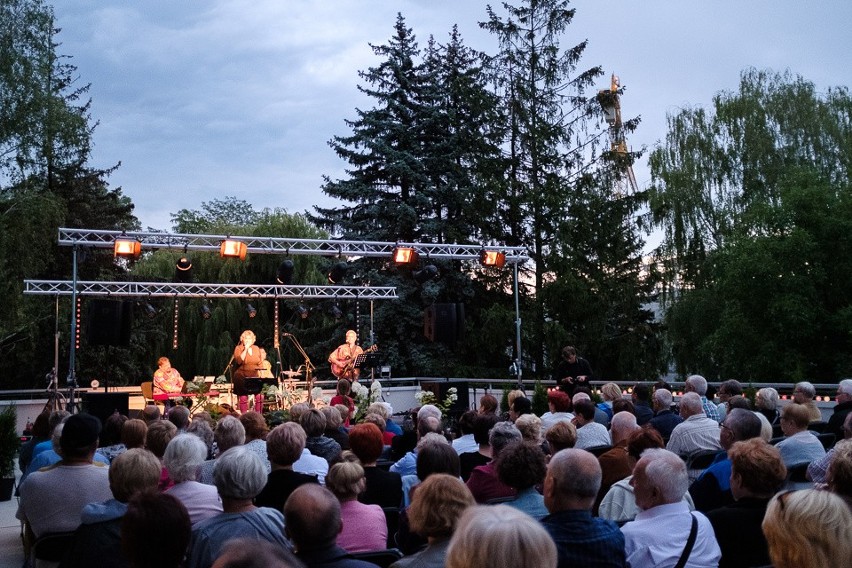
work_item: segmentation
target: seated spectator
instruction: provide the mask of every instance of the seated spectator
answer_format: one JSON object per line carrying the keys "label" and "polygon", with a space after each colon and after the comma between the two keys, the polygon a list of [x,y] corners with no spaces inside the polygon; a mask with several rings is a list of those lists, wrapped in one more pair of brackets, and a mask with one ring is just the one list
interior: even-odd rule
{"label": "seated spectator", "polygon": [[102,503],[90,503],[83,508],[81,515],[81,524],[75,533],[72,547],[60,564],[61,568],[81,568],[95,566],[106,568],[123,568],[129,566],[121,550],[121,527],[122,519],[127,510],[127,503],[133,495],[139,492],[156,492],[160,476],[161,467],[158,459],[149,451],[136,448],[124,452],[116,457],[109,469],[109,487],[114,497]]}
{"label": "seated spectator", "polygon": [[[21,478],[18,484],[19,488],[27,478],[32,473],[49,467],[62,461],[60,443],[64,422],[61,422],[54,428],[51,440],[52,449],[38,452],[31,461]],[[108,458],[96,450],[93,459],[93,463],[108,466],[110,462]],[[63,418],[64,421],[71,414],[67,414]]]}
{"label": "seated spectator", "polygon": [[446,568],[494,568],[496,559],[511,559],[511,565],[515,568],[557,568],[557,551],[554,543],[541,524],[522,512],[506,505],[478,506],[469,507],[462,516],[448,547],[445,564]]}
{"label": "seated spectator", "polygon": [[326,486],[340,502],[341,529],[337,539],[337,545],[348,552],[362,552],[387,548],[387,525],[384,512],[380,506],[360,503],[356,498],[364,491],[365,485],[364,471],[359,463],[343,461],[332,465],[326,478]]}
{"label": "seated spectator", "polygon": [[511,418],[511,413],[515,400],[519,398],[526,398],[524,391],[519,389],[510,390],[506,397],[507,406],[504,408],[504,412],[502,418],[506,421],[513,421]]}
{"label": "seated spectator", "polygon": [[554,389],[547,392],[549,411],[541,415],[542,427],[545,431],[558,421],[563,421],[570,422],[574,416],[571,412],[571,400],[567,393],[557,389]]}
{"label": "seated spectator", "polygon": [[[177,434],[177,429],[172,422],[160,420],[149,424],[146,436],[146,448],[154,454],[162,463],[165,450],[168,444]],[[159,487],[160,491],[164,491],[173,485],[174,481],[170,479],[167,468],[163,465]]]}
{"label": "seated spectator", "polygon": [[541,445],[543,441],[542,436],[542,422],[540,418],[534,414],[528,413],[520,416],[515,420],[515,424],[521,433],[524,440],[535,445]]}
{"label": "seated spectator", "polygon": [[837,443],[834,448],[834,458],[828,468],[827,479],[827,485],[828,489],[842,498],[843,498],[852,511],[852,440],[847,439]]}
{"label": "seated spectator", "polygon": [[466,509],[474,505],[475,501],[466,486],[456,477],[446,474],[437,473],[430,476],[418,486],[407,512],[410,530],[427,539],[428,544],[425,549],[413,555],[404,558],[392,564],[392,568],[443,568],[448,546],[459,519]]}
{"label": "seated spectator", "polygon": [[[720,568],[763,566],[770,564],[767,545],[761,526],[770,498],[779,490],[785,481],[786,471],[778,450],[756,436],[746,440],[733,443],[728,450],[728,456],[731,464],[730,487],[734,503],[709,511],[707,515],[712,525],[722,553]],[[734,416],[729,414],[725,421],[730,421]],[[734,409],[740,412],[749,412],[741,409]]]}
{"label": "seated spectator", "polygon": [[39,414],[35,420],[32,427],[30,440],[21,445],[18,454],[18,462],[19,468],[22,473],[26,472],[27,467],[32,460],[35,446],[44,442],[50,442],[52,433],[49,423],[50,413],[48,410]]}
{"label": "seated spectator", "polygon": [[480,398],[478,410],[478,414],[482,415],[487,414],[491,414],[496,416],[497,412],[498,404],[497,398],[492,395],[486,394]]}
{"label": "seated spectator", "polygon": [[623,395],[621,388],[616,383],[606,383],[601,387],[600,391],[602,402],[596,405],[597,407],[605,412],[610,420],[614,414],[613,409],[613,405],[614,401],[622,399]]}
{"label": "seated spectator", "polygon": [[[688,488],[688,477],[685,462],[677,455],[667,450],[649,449],[644,451],[634,470],[631,482],[634,488],[636,503],[640,510],[635,519],[622,526],[627,560],[630,566],[674,566],[684,552],[684,544],[689,541],[694,543],[688,555],[690,567],[717,567],[722,555],[709,520],[700,512],[691,512],[683,500]],[[690,541],[690,534],[696,530],[696,537]]]}
{"label": "seated spectator", "polygon": [[275,545],[266,541],[258,541],[248,538],[231,539],[224,547],[218,559],[213,564],[212,568],[303,568],[304,566],[290,550]]}
{"label": "seated spectator", "polygon": [[391,434],[391,438],[402,434],[402,429],[393,419],[393,413],[391,405],[389,403],[382,401],[371,403],[367,410],[367,414],[374,413],[380,415],[385,420],[386,424],[385,431]]}
{"label": "seated spectator", "polygon": [[281,512],[270,508],[254,506],[252,502],[264,487],[267,478],[265,465],[259,455],[244,445],[231,448],[218,457],[214,469],[214,483],[222,501],[223,513],[200,522],[193,527],[187,564],[188,568],[209,567],[219,555],[227,541],[234,538],[249,537],[258,540],[265,540],[284,547],[289,546],[283,534],[284,518]]}
{"label": "seated spectator", "polygon": [[199,522],[222,513],[223,509],[222,503],[215,487],[199,483],[196,479],[199,468],[206,458],[207,449],[202,441],[194,435],[184,433],[178,435],[169,442],[163,457],[163,464],[169,473],[169,477],[175,484],[166,491],[181,501],[187,509],[191,522],[194,526]]}
{"label": "seated spectator", "polygon": [[175,568],[182,567],[188,544],[190,540],[191,526],[188,513],[182,503],[171,495],[154,492],[141,492],[131,498],[121,524],[122,550],[131,568],[155,567],[160,568]]}
{"label": "seated spectator", "polygon": [[555,454],[548,465],[544,486],[544,502],[550,514],[541,521],[556,544],[560,567],[576,566],[625,567],[624,538],[615,523],[592,516],[592,507],[599,492],[602,475],[599,464],[593,455],[582,450],[568,449]]}
{"label": "seated spectator", "polygon": [[628,412],[621,411],[614,415],[611,422],[611,436],[613,444],[613,448],[597,457],[602,471],[602,476],[599,493],[595,502],[594,510],[596,514],[600,503],[614,483],[631,475],[634,464],[628,455],[627,446],[628,440],[631,434],[639,429],[636,416]]}
{"label": "seated spectator", "polygon": [[356,424],[349,432],[351,450],[360,461],[365,473],[365,489],[359,496],[359,501],[365,504],[374,504],[384,507],[399,507],[402,501],[402,485],[401,476],[397,473],[386,471],[377,467],[377,461],[383,450],[380,430],[373,424]]}
{"label": "seated spectator", "polygon": [[[214,442],[218,449],[218,455],[222,455],[226,451],[232,447],[241,446],[245,443],[245,430],[239,419],[234,416],[227,415],[220,418],[214,431]],[[206,484],[213,485],[213,471],[215,464],[215,459],[211,459],[204,462],[201,466],[198,478],[199,482]]]}
{"label": "seated spectator", "polygon": [[[621,412],[627,412],[631,414],[636,415],[636,409],[634,404],[632,400],[622,398],[617,400],[613,402],[613,410],[614,414]],[[608,424],[607,427],[611,426],[611,424]]]}
{"label": "seated spectator", "polygon": [[[807,478],[818,484],[825,483],[829,466],[832,460],[838,444],[843,440],[839,440],[824,456],[811,462],[807,469]],[[843,426],[844,436],[844,440],[848,440],[852,439],[852,412],[846,418]]]}
{"label": "seated spectator", "polygon": [[522,395],[514,399],[510,407],[509,414],[510,419],[513,423],[521,416],[532,413],[532,405],[530,400]]}
{"label": "seated spectator", "polygon": [[293,422],[286,422],[275,427],[266,437],[267,454],[271,463],[271,471],[267,477],[267,481],[263,489],[253,501],[259,507],[268,507],[281,511],[290,494],[299,486],[306,483],[318,483],[317,477],[293,471],[293,464],[299,459],[305,446],[306,436],[301,426]]}
{"label": "seated spectator", "polygon": [[644,425],[654,417],[654,412],[651,405],[651,395],[650,388],[644,384],[638,383],[634,385],[632,393],[632,399],[635,409],[634,413],[636,416],[638,426]]}
{"label": "seated spectator", "polygon": [[780,493],[773,497],[768,505],[762,526],[769,550],[773,568],[819,568],[842,565],[843,559],[852,557],[852,513],[842,499],[829,491],[805,490]]}
{"label": "seated spectator", "polygon": [[738,381],[731,379],[721,383],[718,390],[718,397],[720,401],[717,405],[717,412],[719,413],[720,423],[726,416],[729,409],[728,407],[728,403],[731,398],[735,396],[741,396],[743,393],[742,385]]}
{"label": "seated spectator", "polygon": [[268,426],[262,414],[255,411],[249,411],[242,414],[239,419],[245,430],[245,447],[259,456],[264,464],[266,469],[266,473],[271,472],[271,466],[268,459],[265,440],[268,433]]}
{"label": "seated spectator", "polygon": [[390,432],[386,430],[387,426],[386,420],[380,415],[376,413],[367,413],[362,419],[361,423],[370,423],[376,425],[382,433],[383,446],[386,446],[383,450],[383,455],[390,455],[390,447],[395,436]]}
{"label": "seated spectator", "polygon": [[779,395],[776,389],[769,387],[759,389],[755,398],[755,410],[764,415],[769,421],[772,426],[777,426],[780,422],[780,414],[778,410]]}
{"label": "seated spectator", "polygon": [[[575,393],[572,397],[572,407],[576,405],[579,401],[588,401],[593,404],[595,413],[593,421],[604,426],[608,429],[610,424],[610,419],[606,412],[595,406],[591,397],[591,392],[589,388],[585,386],[580,386],[575,389]],[[620,398],[613,402],[614,406],[616,401],[622,401],[626,399]]]}
{"label": "seated spectator", "polygon": [[[417,450],[417,444],[413,449],[396,462],[390,468],[391,472],[399,473],[401,476],[412,475],[416,473]],[[436,417],[432,415],[427,415],[419,419],[416,432],[417,443],[429,433],[438,433],[443,435],[441,421]]]}
{"label": "seated spectator", "polygon": [[115,458],[127,449],[125,445],[121,442],[121,432],[123,424],[129,419],[116,411],[106,419],[100,435],[99,446],[99,452],[112,462]]}
{"label": "seated spectator", "polygon": [[693,392],[683,394],[680,403],[680,414],[684,421],[673,429],[671,437],[667,445],[668,450],[680,456],[690,456],[702,452],[722,449],[719,439],[719,424],[713,419],[706,415],[700,396]]}
{"label": "seated spectator", "polygon": [[843,438],[844,434],[842,427],[847,415],[852,413],[852,379],[845,379],[839,382],[835,398],[836,404],[829,419],[825,432],[835,434],[837,440]]}
{"label": "seated spectator", "polygon": [[580,400],[574,404],[574,409],[575,417],[573,422],[577,430],[577,440],[574,446],[579,449],[586,449],[596,447],[611,445],[611,438],[605,426],[596,422],[594,414],[595,407],[590,401],[584,400]]}
{"label": "seated spectator", "polygon": [[546,471],[546,457],[540,446],[525,440],[518,440],[510,443],[502,449],[495,463],[498,478],[502,483],[516,491],[516,497],[506,504],[526,513],[537,520],[544,518],[548,513],[543,497],[535,488],[543,482]]}
{"label": "seated spectator", "polygon": [[478,415],[475,411],[469,410],[462,414],[458,421],[459,436],[452,441],[452,446],[459,455],[468,452],[474,452],[478,451],[479,444],[474,440],[473,432],[475,419]]}
{"label": "seated spectator", "polygon": [[130,419],[123,423],[121,434],[121,441],[127,449],[140,448],[144,448],[147,434],[147,423],[139,419]]}
{"label": "seated spectator", "polygon": [[495,413],[480,413],[474,421],[473,428],[473,433],[474,439],[478,446],[477,451],[463,453],[459,455],[460,463],[460,472],[462,480],[466,482],[468,480],[473,469],[478,466],[487,464],[492,458],[492,453],[489,441],[489,433],[491,428],[498,422],[498,418]]}
{"label": "seated spectator", "polygon": [[775,445],[781,453],[783,461],[788,468],[798,464],[810,463],[825,456],[826,452],[820,440],[808,429],[809,421],[809,413],[807,407],[793,403],[785,406],[781,413],[781,428],[786,438]]}
{"label": "seated spectator", "polygon": [[822,422],[822,415],[814,400],[816,394],[816,390],[813,384],[807,381],[803,381],[796,384],[793,391],[792,399],[794,403],[802,405],[808,409],[809,415],[809,422]]}
{"label": "seated spectator", "polygon": [[502,449],[514,440],[521,440],[522,436],[519,430],[510,422],[498,422],[491,430],[489,434],[489,442],[492,452],[492,461],[485,465],[474,467],[466,484],[478,503],[485,503],[492,499],[506,497],[514,497],[516,494],[515,490],[501,482],[497,476],[495,461]]}
{"label": "seated spectator", "polygon": [[330,466],[340,459],[340,455],[342,451],[340,444],[334,440],[324,435],[326,424],[326,418],[320,410],[316,409],[310,409],[300,417],[300,423],[307,435],[306,448],[315,456],[321,457],[327,461]]}
{"label": "seated spectator", "polygon": [[420,407],[413,417],[413,421],[406,419],[403,426],[404,431],[402,435],[398,435],[393,438],[391,448],[391,456],[407,468],[404,471],[394,470],[403,475],[411,474],[416,463],[415,456],[409,454],[414,450],[419,439],[418,429],[424,419],[429,419],[429,425],[433,424],[437,421],[437,429],[428,431],[442,432],[441,422],[442,418],[442,411],[434,405],[427,404]]}
{"label": "seated spectator", "polygon": [[348,450],[350,447],[347,430],[343,426],[343,421],[341,413],[338,408],[332,406],[328,406],[320,409],[326,419],[326,426],[323,432],[324,436],[336,441],[340,445],[342,450]]}
{"label": "seated spectator", "polygon": [[685,380],[684,389],[684,393],[696,393],[699,397],[706,417],[711,419],[718,423],[721,421],[715,404],[707,399],[707,395],[708,387],[706,379],[700,375],[691,375]]}
{"label": "seated spectator", "polygon": [[375,568],[374,564],[354,559],[343,549],[337,545],[337,538],[342,528],[340,503],[329,490],[314,484],[306,484],[297,488],[287,500],[283,512],[286,520],[285,533],[292,543],[297,557],[308,566],[321,566],[325,568]]}
{"label": "seated spectator", "polygon": [[549,458],[564,449],[568,449],[573,448],[576,443],[577,435],[576,427],[570,422],[560,421],[553,425],[546,431],[545,436],[549,451]]}
{"label": "seated spectator", "polygon": [[206,420],[193,420],[186,429],[186,433],[194,435],[200,439],[204,444],[206,449],[205,460],[214,458],[214,434],[211,426]]}
{"label": "seated spectator", "polygon": [[[774,438],[773,433],[774,429],[765,415],[761,413],[756,411],[752,411],[757,417],[761,422],[761,431],[760,438],[769,443]],[[731,409],[738,408],[732,405],[731,404]]]}
{"label": "seated spectator", "polygon": [[728,401],[728,410],[735,408],[741,408],[747,410],[752,410],[752,405],[749,399],[742,395],[733,395]]}
{"label": "seated spectator", "polygon": [[672,411],[672,407],[673,399],[672,394],[669,390],[660,388],[654,391],[653,398],[654,417],[648,423],[659,432],[666,443],[668,442],[675,427],[683,421],[682,417]]}
{"label": "seated spectator", "polygon": [[340,379],[337,383],[336,393],[335,396],[331,398],[330,405],[333,406],[339,404],[343,404],[348,410],[347,414],[342,420],[343,425],[347,428],[350,426],[350,420],[355,411],[355,405],[354,400],[350,397],[351,383],[345,379]]}
{"label": "seated spectator", "polygon": [[184,433],[190,422],[190,410],[185,406],[179,405],[170,409],[168,413],[168,420],[175,425],[179,433]]}
{"label": "seated spectator", "polygon": [[145,406],[141,413],[141,418],[148,426],[152,423],[161,419],[161,411],[157,405],[152,404]]}

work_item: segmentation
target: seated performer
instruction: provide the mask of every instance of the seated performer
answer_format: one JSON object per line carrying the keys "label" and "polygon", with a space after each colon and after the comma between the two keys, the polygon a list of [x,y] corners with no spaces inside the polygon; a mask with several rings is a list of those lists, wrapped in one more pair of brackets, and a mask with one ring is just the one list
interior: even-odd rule
{"label": "seated performer", "polygon": [[334,350],[330,355],[328,360],[331,364],[331,368],[334,375],[340,379],[346,379],[352,382],[358,380],[360,373],[360,369],[354,368],[355,359],[364,352],[362,348],[356,344],[357,338],[357,333],[353,330],[346,331],[346,342]]}
{"label": "seated performer", "polygon": [[184,384],[184,380],[176,369],[171,367],[169,359],[161,356],[158,360],[158,367],[153,376],[153,396],[154,400],[162,400],[167,408],[173,406],[175,402],[168,396],[171,394],[180,394],[183,390]]}
{"label": "seated performer", "polygon": [[[255,411],[262,413],[262,406],[263,400],[260,392],[262,385],[259,378],[264,368],[265,353],[263,349],[255,345],[256,335],[250,330],[245,330],[240,337],[240,343],[235,347],[233,359],[238,365],[237,369],[233,371],[233,390],[238,397],[240,413],[245,413],[248,409],[248,395],[255,395]],[[256,379],[250,382],[245,379]]]}

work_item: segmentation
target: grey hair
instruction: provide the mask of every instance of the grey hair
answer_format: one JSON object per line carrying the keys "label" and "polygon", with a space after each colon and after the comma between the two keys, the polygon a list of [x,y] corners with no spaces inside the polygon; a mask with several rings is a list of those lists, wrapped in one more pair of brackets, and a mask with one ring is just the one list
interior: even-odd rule
{"label": "grey hair", "polygon": [[176,483],[196,480],[199,467],[205,461],[207,454],[207,449],[203,441],[193,434],[181,433],[171,440],[167,446],[163,458],[163,463],[169,473],[169,477]]}
{"label": "grey hair", "polygon": [[593,455],[585,450],[569,448],[561,450],[552,456],[548,465],[548,471],[557,484],[558,490],[560,494],[576,496],[582,498],[593,498],[598,494],[602,481],[602,470],[598,461]]}
{"label": "grey hair", "polygon": [[681,408],[686,410],[691,415],[696,415],[703,412],[703,405],[699,395],[695,392],[689,392],[684,394],[681,398],[680,404]]}
{"label": "grey hair", "polygon": [[368,413],[375,413],[380,415],[385,421],[389,420],[392,414],[392,409],[389,403],[381,401],[378,401],[371,404],[368,408]]}
{"label": "grey hair", "polygon": [[656,448],[651,448],[644,451],[641,455],[640,461],[646,462],[645,474],[652,486],[660,491],[665,504],[681,502],[688,489],[689,480],[685,462],[676,454],[667,450]]}
{"label": "grey hair", "polygon": [[185,406],[178,405],[172,408],[168,413],[168,420],[174,424],[179,430],[184,429],[190,424],[190,410]]}
{"label": "grey hair", "polygon": [[772,410],[777,408],[779,397],[777,390],[770,387],[766,387],[761,389],[757,392],[757,396],[755,400],[755,407]]}
{"label": "grey hair", "polygon": [[193,420],[186,429],[186,433],[192,434],[196,436],[204,443],[207,448],[208,456],[211,455],[214,439],[214,434],[210,424],[202,420]]}
{"label": "grey hair", "polygon": [[444,435],[439,433],[433,432],[429,432],[418,441],[417,446],[418,451],[423,447],[427,445],[442,444],[446,445],[450,444]]}
{"label": "grey hair", "polygon": [[240,446],[245,443],[245,429],[241,422],[234,416],[228,415],[221,418],[217,424],[214,434],[214,439],[218,447],[220,453],[221,453],[233,447]]}
{"label": "grey hair", "polygon": [[843,393],[850,395],[852,395],[852,379],[845,379],[839,382],[838,389]]}
{"label": "grey hair", "polygon": [[690,386],[691,390],[696,393],[700,396],[705,396],[707,391],[707,381],[703,376],[699,375],[691,375],[686,379],[685,383]]}
{"label": "grey hair", "polygon": [[662,388],[655,390],[653,397],[655,401],[661,406],[666,408],[670,408],[672,404],[673,400],[673,395],[669,390]]}
{"label": "grey hair", "polygon": [[267,481],[266,468],[261,457],[245,446],[236,446],[226,451],[216,459],[213,474],[214,483],[221,497],[243,500],[252,499],[258,495],[264,487]]}
{"label": "grey hair", "polygon": [[767,417],[758,411],[750,411],[757,417],[761,424],[761,428],[760,437],[761,438],[768,443],[772,439],[773,435],[773,428]]}
{"label": "grey hair", "polygon": [[493,456],[496,457],[502,449],[512,441],[522,439],[522,435],[519,429],[513,423],[506,421],[496,423],[489,432],[489,445],[491,446]]}
{"label": "grey hair", "polygon": [[442,418],[442,412],[437,406],[430,404],[426,404],[421,407],[418,411],[417,416],[418,421],[424,418],[429,416],[433,416],[439,420],[443,419]]}
{"label": "grey hair", "polygon": [[816,394],[816,390],[813,384],[807,381],[803,381],[796,384],[794,388],[801,390],[804,395],[809,398],[814,398]]}
{"label": "grey hair", "polygon": [[[64,426],[64,421],[60,421],[54,428],[52,432],[51,439],[52,448],[55,452],[59,453],[60,447],[61,436]],[[70,416],[70,414],[67,415]]]}
{"label": "grey hair", "polygon": [[725,425],[730,428],[735,440],[741,441],[761,437],[762,425],[760,419],[756,416],[754,412],[738,408],[733,408],[728,414],[724,421]]}

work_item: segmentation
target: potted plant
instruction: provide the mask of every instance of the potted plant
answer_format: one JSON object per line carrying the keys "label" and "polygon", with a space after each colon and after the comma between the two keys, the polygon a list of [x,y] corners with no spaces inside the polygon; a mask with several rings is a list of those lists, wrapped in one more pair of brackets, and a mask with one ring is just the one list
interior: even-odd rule
{"label": "potted plant", "polygon": [[14,473],[15,459],[20,446],[20,438],[17,432],[17,413],[14,405],[8,405],[0,413],[0,501],[7,501],[11,499],[15,480]]}

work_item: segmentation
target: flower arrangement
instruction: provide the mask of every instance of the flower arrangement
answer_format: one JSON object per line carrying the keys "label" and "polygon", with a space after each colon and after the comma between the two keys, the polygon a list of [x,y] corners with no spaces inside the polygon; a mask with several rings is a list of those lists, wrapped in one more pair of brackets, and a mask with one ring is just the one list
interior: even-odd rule
{"label": "flower arrangement", "polygon": [[458,392],[456,387],[452,387],[447,390],[447,393],[443,401],[438,401],[437,398],[433,392],[421,390],[415,394],[415,398],[421,406],[428,404],[431,404],[439,408],[444,415],[448,414],[452,406],[458,399]]}
{"label": "flower arrangement", "polygon": [[381,384],[379,380],[374,379],[369,388],[358,382],[353,383],[351,391],[354,398],[355,407],[354,422],[357,423],[365,416],[370,405],[382,399],[382,395]]}

